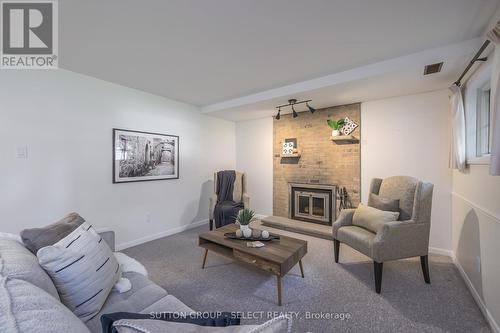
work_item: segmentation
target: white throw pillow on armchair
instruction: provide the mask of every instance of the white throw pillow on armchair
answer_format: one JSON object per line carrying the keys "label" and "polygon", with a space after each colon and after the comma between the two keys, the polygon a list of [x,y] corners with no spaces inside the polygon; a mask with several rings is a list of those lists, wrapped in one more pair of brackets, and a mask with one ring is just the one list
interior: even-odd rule
{"label": "white throw pillow on armchair", "polygon": [[400,212],[393,212],[380,210],[375,208],[359,204],[358,208],[355,211],[352,220],[352,224],[366,229],[374,233],[376,233],[381,230],[384,224],[388,222],[397,221],[399,217]]}

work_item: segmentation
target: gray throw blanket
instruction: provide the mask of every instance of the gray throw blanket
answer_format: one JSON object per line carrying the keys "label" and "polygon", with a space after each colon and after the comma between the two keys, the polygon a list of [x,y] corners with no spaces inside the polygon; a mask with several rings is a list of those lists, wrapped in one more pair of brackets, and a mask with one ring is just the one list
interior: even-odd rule
{"label": "gray throw blanket", "polygon": [[238,203],[233,200],[233,196],[234,184],[236,176],[236,172],[233,170],[226,170],[217,172],[217,182],[216,186],[217,202],[214,211],[215,226],[218,228],[228,224],[234,223],[239,210],[243,209],[243,203],[239,202]]}

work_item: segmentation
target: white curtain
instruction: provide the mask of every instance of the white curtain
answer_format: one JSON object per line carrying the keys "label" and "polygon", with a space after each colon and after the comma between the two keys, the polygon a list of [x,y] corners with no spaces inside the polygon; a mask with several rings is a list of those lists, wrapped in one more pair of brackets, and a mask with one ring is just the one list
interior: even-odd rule
{"label": "white curtain", "polygon": [[465,114],[462,95],[461,88],[454,84],[450,89],[452,93],[450,100],[452,120],[452,137],[450,157],[450,167],[457,170],[464,171],[466,167],[466,156],[465,125]]}
{"label": "white curtain", "polygon": [[492,132],[492,146],[491,150],[490,173],[491,175],[500,176],[500,20],[496,25],[494,29],[487,34],[488,39],[494,44],[495,48],[493,57],[493,68],[491,80],[491,95],[490,110],[493,115],[493,120],[491,128]]}

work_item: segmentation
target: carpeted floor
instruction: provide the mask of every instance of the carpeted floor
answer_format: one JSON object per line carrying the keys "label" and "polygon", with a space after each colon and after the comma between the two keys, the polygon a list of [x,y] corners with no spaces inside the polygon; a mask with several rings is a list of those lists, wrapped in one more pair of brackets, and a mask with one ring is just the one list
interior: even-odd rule
{"label": "carpeted floor", "polygon": [[262,323],[274,312],[288,312],[295,313],[293,332],[490,332],[490,329],[457,270],[448,257],[430,255],[431,286],[424,283],[418,258],[384,263],[382,294],[374,293],[373,264],[368,258],[343,245],[341,247],[340,264],[335,264],[333,258],[333,245],[331,241],[279,230],[272,231],[308,240],[308,253],[304,258],[305,279],[301,279],[298,265],[283,278],[283,307],[277,305],[276,278],[270,274],[232,261],[209,252],[206,270],[201,269],[202,250],[198,246],[198,235],[209,227],[200,227],[127,249],[125,253],[137,259],[145,265],[149,272],[150,278],[195,310],[206,311],[241,311],[247,316],[243,323]]}

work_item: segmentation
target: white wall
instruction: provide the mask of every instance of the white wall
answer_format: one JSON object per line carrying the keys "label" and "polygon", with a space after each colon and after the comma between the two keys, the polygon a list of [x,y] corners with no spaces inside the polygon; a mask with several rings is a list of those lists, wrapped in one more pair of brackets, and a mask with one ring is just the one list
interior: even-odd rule
{"label": "white wall", "polygon": [[251,198],[251,207],[257,214],[268,215],[272,215],[273,191],[273,119],[269,117],[261,119],[246,121],[236,123],[236,166],[237,170],[246,172],[247,178],[248,192]]}
{"label": "white wall", "polygon": [[[45,225],[72,211],[78,212],[97,228],[110,227],[117,231],[117,243],[129,245],[137,241],[149,239],[155,235],[181,229],[188,225],[208,218],[208,197],[213,188],[212,174],[217,170],[235,167],[234,123],[201,115],[195,107],[63,70],[48,71],[1,71],[0,81],[0,230],[4,232],[18,232],[25,228]],[[122,184],[112,184],[112,127],[180,135],[180,179]],[[16,159],[16,148],[23,145],[29,145],[28,159]]]}
{"label": "white wall", "polygon": [[453,172],[453,249],[457,262],[479,297],[498,325],[500,321],[500,264],[498,258],[500,251],[499,241],[500,237],[500,177],[489,176],[489,165],[472,165],[466,173]]}
{"label": "white wall", "polygon": [[[489,176],[489,165],[470,165],[468,169],[463,173],[455,171],[453,175],[452,233],[453,247],[456,262],[466,281],[473,290],[473,294],[490,323],[496,332],[500,332],[500,289],[499,285],[500,277],[500,262],[498,258],[500,251],[500,177]],[[491,67],[486,62],[474,73],[466,84],[465,92],[466,122],[475,122],[471,108],[475,106],[474,97],[477,84],[482,84],[486,71],[491,71]],[[468,133],[473,135],[468,137],[468,142],[474,141],[474,131],[468,126]]]}
{"label": "white wall", "polygon": [[449,113],[448,94],[445,90],[362,103],[361,109],[362,119],[361,133],[362,140],[361,155],[362,201],[367,202],[371,178],[383,178],[394,175],[408,175],[433,183],[434,187],[430,242],[430,247],[451,251],[451,199],[452,173],[448,167],[449,147]]}

